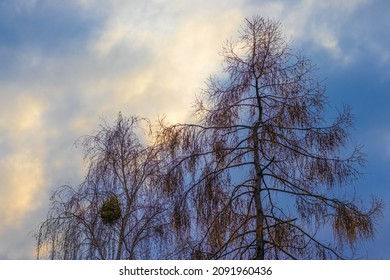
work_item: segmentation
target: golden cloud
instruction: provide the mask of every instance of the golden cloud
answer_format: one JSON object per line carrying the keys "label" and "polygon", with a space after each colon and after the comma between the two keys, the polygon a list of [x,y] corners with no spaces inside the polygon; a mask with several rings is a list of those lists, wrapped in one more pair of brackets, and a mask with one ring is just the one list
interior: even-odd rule
{"label": "golden cloud", "polygon": [[5,226],[15,226],[19,225],[27,213],[35,209],[40,205],[38,197],[39,193],[42,189],[45,181],[44,176],[43,155],[44,151],[43,142],[43,116],[45,109],[45,105],[43,101],[26,94],[21,94],[12,99],[7,100],[7,104],[1,105],[2,116],[0,125],[0,129],[3,133],[2,137],[3,139],[2,144],[7,146],[7,150],[4,155],[0,158],[0,190],[2,194],[0,198],[0,212],[2,216],[0,220],[0,233]]}

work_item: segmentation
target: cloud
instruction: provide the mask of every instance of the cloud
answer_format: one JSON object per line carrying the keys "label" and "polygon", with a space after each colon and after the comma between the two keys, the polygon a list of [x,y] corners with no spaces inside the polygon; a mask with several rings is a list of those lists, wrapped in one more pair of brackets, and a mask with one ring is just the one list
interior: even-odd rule
{"label": "cloud", "polygon": [[[173,5],[181,2],[169,1],[153,1],[153,7],[139,3],[123,7],[112,6],[110,11],[115,10],[116,17],[107,20],[105,26],[90,43],[90,47],[98,60],[114,62],[123,60],[124,56],[127,63],[123,63],[119,73],[106,79],[100,79],[99,84],[90,88],[90,93],[99,91],[110,93],[110,108],[127,108],[132,113],[145,115],[154,118],[158,115],[164,114],[171,115],[173,121],[183,120],[188,113],[194,93],[198,91],[209,74],[213,72],[221,62],[218,53],[225,38],[236,31],[244,16],[241,10],[228,5],[220,12],[216,13],[215,3],[207,5],[212,8],[207,12],[205,3],[194,5]],[[133,5],[138,7],[132,11]],[[172,103],[173,98],[176,102]]]}
{"label": "cloud", "polygon": [[19,226],[26,214],[36,209],[41,204],[39,201],[39,193],[44,186],[44,173],[41,162],[35,156],[31,151],[20,150],[20,152],[4,158],[0,162],[1,176],[2,196],[0,200],[0,212],[2,213],[2,217],[0,225],[0,234],[6,226]]}
{"label": "cloud", "polygon": [[9,98],[6,102],[1,102],[0,109],[2,116],[0,123],[0,130],[2,137],[0,145],[5,147],[0,150],[0,190],[2,194],[0,198],[0,212],[2,216],[0,224],[0,236],[7,226],[19,226],[26,214],[40,206],[39,193],[44,187],[44,170],[42,160],[44,157],[43,136],[41,132],[43,128],[43,116],[45,109],[45,105],[42,101],[35,99],[27,94],[20,94],[13,99]]}
{"label": "cloud", "polygon": [[329,58],[339,65],[349,65],[362,57],[366,57],[367,53],[374,54],[373,59],[386,62],[389,56],[388,46],[390,39],[386,31],[390,25],[390,21],[387,12],[390,6],[389,2],[385,1],[361,0],[354,0],[340,1],[336,0],[324,1],[306,0],[284,1],[266,1],[248,1],[247,9],[244,11],[249,15],[255,11],[254,13],[264,17],[269,17],[273,19],[280,20],[283,25],[283,30],[287,36],[292,38],[294,45],[300,48],[304,47],[307,52],[324,55],[324,51],[328,54]]}
{"label": "cloud", "polygon": [[[0,211],[4,211],[6,217],[0,220],[0,238],[7,237],[7,244],[0,248],[0,256],[10,254],[11,240],[16,227],[28,232],[32,230],[30,220],[38,222],[44,218],[43,210],[49,191],[61,184],[67,183],[76,185],[82,178],[82,151],[74,148],[73,143],[79,136],[92,133],[98,126],[101,116],[113,122],[119,110],[127,115],[136,114],[154,119],[159,115],[166,114],[169,122],[187,121],[194,96],[202,88],[207,77],[220,71],[221,58],[218,54],[225,40],[236,35],[246,16],[258,15],[281,20],[284,30],[297,46],[304,46],[311,51],[326,53],[337,63],[350,63],[365,50],[375,50],[384,62],[389,56],[386,45],[376,37],[369,43],[361,42],[365,47],[348,43],[351,38],[355,41],[367,30],[355,24],[355,16],[361,14],[365,7],[372,7],[371,1],[330,1],[324,2],[304,0],[298,1],[219,1],[141,0],[127,1],[85,0],[57,1],[33,0],[0,1],[0,59],[8,66],[0,69],[0,189]],[[364,20],[367,24],[372,17],[366,16]],[[375,35],[366,35],[369,39]]]}
{"label": "cloud", "polygon": [[[77,3],[65,5],[63,14],[45,1],[37,1],[25,8],[20,1],[6,8],[16,15],[15,23],[11,17],[4,19],[8,34],[16,32],[14,37],[5,37],[0,46],[0,56],[6,60],[9,67],[0,78],[1,99],[0,110],[0,186],[2,194],[0,201],[0,211],[3,216],[0,223],[0,238],[4,241],[0,253],[4,258],[21,258],[33,252],[16,253],[10,246],[16,246],[21,236],[11,233],[17,230],[25,233],[24,239],[31,231],[31,220],[35,221],[34,228],[44,217],[42,207],[47,207],[47,198],[51,190],[61,184],[69,183],[77,186],[82,176],[81,150],[75,150],[72,145],[76,138],[92,132],[100,122],[99,115],[112,120],[120,110],[127,114],[137,114],[151,118],[166,113],[174,121],[184,120],[188,112],[193,94],[208,75],[205,71],[217,66],[219,60],[217,53],[224,36],[229,33],[241,14],[235,10],[216,16],[212,12],[204,16],[200,9],[197,15],[179,14],[180,7],[174,11],[164,7],[165,1],[154,1],[155,8],[164,11],[161,15],[156,11],[152,11],[140,1],[125,7],[107,4],[99,9],[107,9],[107,14],[97,12],[102,21],[95,27],[83,26],[92,22],[83,19],[83,14],[75,8]],[[88,1],[77,7],[85,12],[95,8],[97,2]],[[50,28],[40,24],[50,23],[50,16],[59,17]],[[24,30],[29,25],[39,40]],[[68,31],[80,24],[83,30],[72,32]],[[65,24],[67,18],[77,23]],[[139,8],[129,14],[135,4]],[[228,24],[222,24],[229,18],[233,20]],[[225,26],[218,31],[218,26]],[[139,11],[144,17],[138,16]]]}

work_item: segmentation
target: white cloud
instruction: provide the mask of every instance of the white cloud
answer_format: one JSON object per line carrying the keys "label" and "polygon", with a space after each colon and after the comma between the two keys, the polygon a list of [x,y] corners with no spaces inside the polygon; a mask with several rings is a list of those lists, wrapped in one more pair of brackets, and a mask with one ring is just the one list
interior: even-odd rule
{"label": "white cloud", "polygon": [[[0,104],[0,131],[1,135],[0,150],[0,211],[3,215],[0,224],[0,238],[8,239],[0,249],[0,256],[13,257],[11,247],[18,243],[12,240],[12,232],[19,229],[28,235],[33,229],[29,220],[33,219],[38,224],[45,216],[28,216],[43,214],[38,209],[43,205],[47,205],[46,198],[50,189],[64,183],[76,184],[81,177],[81,150],[72,149],[73,141],[78,137],[92,132],[98,126],[100,115],[112,120],[120,110],[127,114],[138,114],[152,118],[166,113],[172,122],[182,120],[187,116],[194,93],[202,86],[202,82],[219,63],[218,51],[224,38],[236,28],[241,16],[238,9],[229,9],[223,13],[205,13],[198,7],[198,13],[191,14],[190,5],[180,4],[174,11],[166,7],[166,1],[156,1],[154,6],[145,6],[143,1],[133,2],[124,6],[114,1],[112,5],[104,4],[99,9],[107,9],[103,29],[92,34],[86,44],[72,48],[63,53],[46,53],[38,47],[20,46],[13,53],[13,68],[8,80],[0,80],[0,87],[3,100]],[[81,7],[86,10],[94,9],[97,2],[84,1]],[[132,12],[134,5],[139,6]],[[149,7],[158,9],[149,11]],[[181,8],[185,13],[178,13]]]}
{"label": "white cloud", "polygon": [[326,50],[335,61],[347,64],[353,61],[354,51],[343,46],[341,42],[345,36],[349,36],[351,32],[356,32],[349,27],[349,22],[354,19],[354,13],[372,2],[368,0],[361,0],[339,1],[336,0],[326,1],[302,0],[294,3],[287,3],[279,16],[282,20],[286,33],[293,37],[294,42],[298,42],[299,45],[305,45],[306,47],[311,45],[321,51]]}
{"label": "white cloud", "polygon": [[[60,184],[69,182],[76,184],[81,177],[81,150],[72,149],[73,141],[79,136],[91,133],[98,125],[100,115],[112,121],[120,110],[125,114],[137,114],[154,119],[158,115],[166,114],[170,122],[186,121],[194,96],[204,84],[209,74],[219,73],[221,58],[218,54],[224,40],[236,35],[245,18],[256,14],[281,20],[284,30],[296,42],[328,51],[334,59],[347,58],[350,54],[343,46],[340,39],[345,30],[339,30],[354,12],[369,2],[363,0],[349,1],[251,1],[189,1],[173,0],[135,1],[72,0],[83,12],[77,16],[94,14],[99,20],[100,29],[92,29],[84,41],[73,41],[67,51],[53,53],[31,46],[18,46],[12,59],[14,66],[8,80],[0,80],[0,91],[3,99],[0,105],[0,192],[0,212],[5,213],[4,219],[0,219],[0,234],[11,236],[9,227],[18,225],[28,232],[26,220],[29,213],[42,205],[41,193]],[[18,5],[23,3],[32,9],[36,1],[18,1]],[[30,217],[40,221],[45,217]],[[0,252],[10,250],[3,247]],[[379,46],[378,51],[385,53]]]}
{"label": "white cloud", "polygon": [[0,130],[3,139],[1,145],[7,146],[0,158],[0,190],[2,194],[0,198],[0,212],[3,216],[0,220],[0,234],[4,231],[7,226],[17,226],[24,221],[25,215],[40,206],[39,193],[44,187],[45,182],[43,161],[45,152],[43,147],[44,137],[41,130],[44,129],[43,120],[43,115],[45,111],[45,103],[27,94],[20,94],[13,99],[9,98],[6,102],[2,102],[0,108],[2,115],[0,126]]}
{"label": "white cloud", "polygon": [[[228,5],[220,12],[216,12],[216,2],[198,2],[194,5],[178,1],[179,5],[174,7],[175,1],[154,1],[154,7],[138,4],[118,7],[114,5],[110,8],[116,12],[115,17],[108,19],[103,29],[91,43],[90,47],[99,59],[113,58],[114,64],[116,59],[123,59],[123,50],[127,51],[128,55],[133,57],[127,60],[130,65],[124,66],[120,73],[107,79],[102,79],[97,83],[89,85],[88,92],[110,92],[110,103],[103,107],[117,108],[123,110],[126,104],[129,111],[148,116],[153,118],[160,114],[172,115],[175,121],[183,120],[188,113],[194,95],[203,85],[204,80],[218,67],[221,61],[218,53],[225,38],[235,33],[245,16],[240,9]],[[133,6],[137,6],[136,12],[131,10]],[[212,8],[208,11],[205,7]]]}

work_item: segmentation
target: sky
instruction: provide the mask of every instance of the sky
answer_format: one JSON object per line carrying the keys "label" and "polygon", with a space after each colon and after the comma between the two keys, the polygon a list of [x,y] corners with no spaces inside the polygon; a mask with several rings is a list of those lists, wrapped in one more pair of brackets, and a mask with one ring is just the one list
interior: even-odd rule
{"label": "sky", "polygon": [[360,195],[368,201],[371,194],[380,197],[385,203],[383,219],[378,220],[375,240],[359,244],[359,254],[364,259],[390,259],[390,161],[390,10],[390,2],[385,0],[333,0],[325,1],[303,0],[287,1],[269,0],[131,0],[0,0],[0,214],[0,259],[34,259],[36,255],[32,234],[40,222],[44,220],[48,210],[50,193],[62,184],[78,185],[82,180],[84,172],[81,149],[74,146],[75,139],[93,132],[104,119],[112,123],[120,110],[125,115],[139,115],[153,119],[164,114],[170,123],[189,121],[195,95],[204,87],[207,76],[220,72],[222,59],[219,53],[224,41],[235,36],[246,18],[256,15],[280,21],[285,35],[290,38],[293,47],[297,48],[318,67],[317,75],[323,80],[330,105],[341,109],[344,103],[349,105],[355,118],[355,125],[352,132],[354,141],[364,146],[367,162],[364,170],[365,175],[353,186]]}

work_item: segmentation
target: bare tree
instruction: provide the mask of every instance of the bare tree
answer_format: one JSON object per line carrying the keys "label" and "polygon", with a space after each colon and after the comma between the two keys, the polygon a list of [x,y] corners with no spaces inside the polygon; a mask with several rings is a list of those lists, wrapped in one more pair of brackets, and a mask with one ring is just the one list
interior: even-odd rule
{"label": "bare tree", "polygon": [[[349,130],[352,124],[351,112],[346,106],[331,123],[327,121],[325,110],[328,106],[323,87],[314,74],[314,68],[309,60],[290,47],[282,34],[280,23],[254,16],[245,22],[237,40],[226,41],[222,53],[224,60],[222,76],[209,78],[206,88],[196,100],[196,114],[199,123],[169,125],[162,121],[158,139],[161,151],[165,153],[166,166],[161,181],[161,188],[176,202],[172,216],[175,230],[187,258],[218,259],[336,259],[344,258],[344,245],[349,245],[353,249],[359,240],[374,238],[374,220],[381,214],[382,202],[374,197],[368,209],[355,196],[350,186],[360,177],[360,169],[364,163],[364,157],[359,146],[352,147]],[[319,237],[321,232],[329,232],[329,240]]]}
{"label": "bare tree", "polygon": [[165,243],[169,241],[169,223],[165,214],[167,207],[165,201],[160,199],[158,190],[150,183],[158,173],[157,151],[154,147],[142,145],[136,134],[142,132],[140,124],[146,120],[137,117],[123,118],[120,113],[114,127],[104,124],[94,135],[81,138],[79,142],[85,150],[85,159],[88,169],[84,182],[76,188],[68,186],[62,186],[53,194],[51,207],[46,220],[41,224],[36,234],[38,258],[63,259],[143,259],[164,258],[168,248]]}

